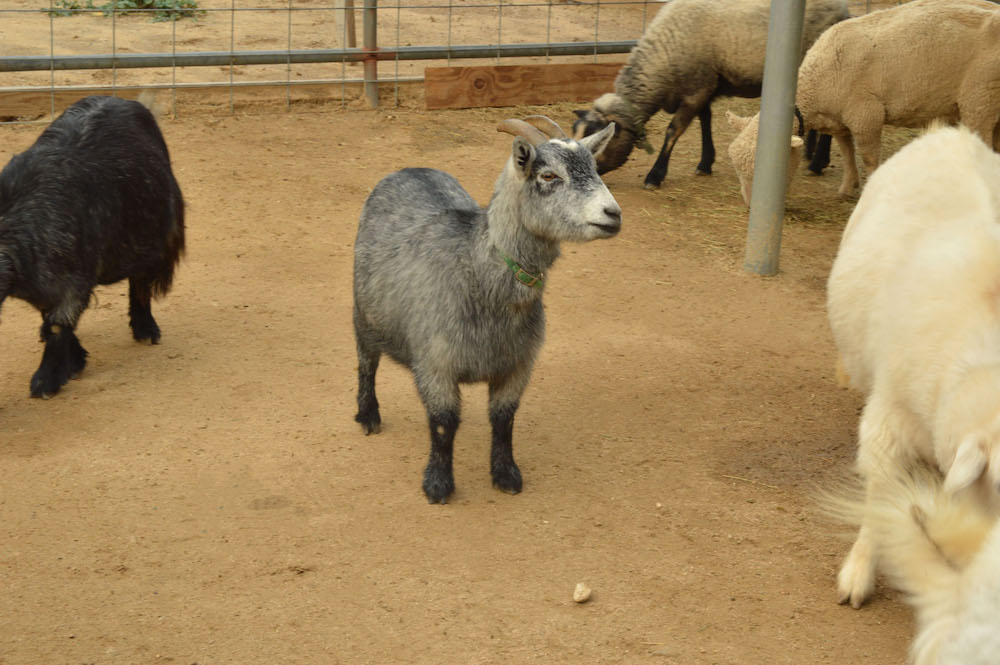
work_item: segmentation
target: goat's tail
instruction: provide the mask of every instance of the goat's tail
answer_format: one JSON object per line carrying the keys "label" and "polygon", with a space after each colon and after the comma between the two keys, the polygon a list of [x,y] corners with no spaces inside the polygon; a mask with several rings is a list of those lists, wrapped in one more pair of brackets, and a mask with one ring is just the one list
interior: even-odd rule
{"label": "goat's tail", "polygon": [[825,512],[842,521],[857,525],[863,523],[871,527],[881,567],[892,585],[907,594],[909,603],[915,608],[918,628],[911,650],[911,664],[916,665],[931,665],[937,662],[938,649],[956,632],[960,601],[962,572],[979,552],[995,521],[968,492],[957,495],[944,492],[940,475],[930,470],[921,469],[910,474],[894,474],[882,479],[872,501],[866,501],[857,488],[820,497]]}

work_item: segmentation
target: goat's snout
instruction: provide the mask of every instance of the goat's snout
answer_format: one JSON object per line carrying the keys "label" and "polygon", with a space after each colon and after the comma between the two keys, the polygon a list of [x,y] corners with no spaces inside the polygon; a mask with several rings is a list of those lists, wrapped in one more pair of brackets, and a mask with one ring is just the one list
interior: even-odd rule
{"label": "goat's snout", "polygon": [[616,235],[620,231],[622,222],[621,208],[617,205],[603,207],[603,211],[604,215],[604,219],[599,223],[593,223],[592,225],[598,228],[605,233],[608,237]]}

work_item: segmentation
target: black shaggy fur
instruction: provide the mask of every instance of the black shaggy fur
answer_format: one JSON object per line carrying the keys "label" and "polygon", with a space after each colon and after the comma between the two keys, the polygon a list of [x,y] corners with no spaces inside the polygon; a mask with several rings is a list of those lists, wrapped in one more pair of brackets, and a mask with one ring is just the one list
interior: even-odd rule
{"label": "black shaggy fur", "polygon": [[134,339],[157,344],[161,334],[150,308],[151,297],[165,295],[171,287],[175,267],[185,247],[183,196],[171,170],[168,150],[152,113],[142,103],[104,96],[90,96],[72,105],[41,134],[31,148],[13,157],[0,174],[0,305],[8,295],[25,300],[43,313],[41,336],[45,346],[41,365],[31,380],[31,396],[48,398],[84,369],[87,354],[73,332],[97,285],[129,279],[129,317]]}

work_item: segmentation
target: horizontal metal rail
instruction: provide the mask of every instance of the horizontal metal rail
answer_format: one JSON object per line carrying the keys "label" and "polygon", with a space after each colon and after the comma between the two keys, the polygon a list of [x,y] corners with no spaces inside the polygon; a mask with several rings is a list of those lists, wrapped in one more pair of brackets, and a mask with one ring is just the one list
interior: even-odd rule
{"label": "horizontal metal rail", "polygon": [[627,53],[637,44],[636,40],[598,42],[544,43],[455,46],[418,46],[393,48],[380,48],[374,51],[355,48],[337,49],[167,53],[147,54],[114,54],[51,56],[0,56],[0,72],[10,72],[131,68],[290,64],[337,62],[361,62],[373,58],[384,61],[548,56],[593,55]]}

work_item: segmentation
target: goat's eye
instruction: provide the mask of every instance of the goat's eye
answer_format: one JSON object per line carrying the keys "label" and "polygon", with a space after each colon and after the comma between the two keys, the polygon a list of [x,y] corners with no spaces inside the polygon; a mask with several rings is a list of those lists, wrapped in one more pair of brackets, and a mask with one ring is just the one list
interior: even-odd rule
{"label": "goat's eye", "polygon": [[551,182],[559,180],[559,176],[553,173],[543,173],[540,177],[547,182]]}

